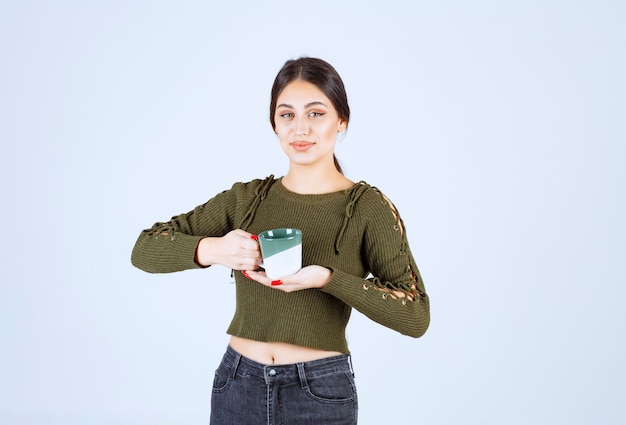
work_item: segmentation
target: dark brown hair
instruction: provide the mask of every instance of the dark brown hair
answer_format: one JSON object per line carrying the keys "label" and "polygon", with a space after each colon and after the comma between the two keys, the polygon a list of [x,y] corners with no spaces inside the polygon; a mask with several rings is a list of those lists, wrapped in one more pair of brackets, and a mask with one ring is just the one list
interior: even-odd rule
{"label": "dark brown hair", "polygon": [[[337,71],[328,63],[322,59],[306,57],[302,57],[297,59],[288,60],[283,66],[276,76],[271,92],[270,113],[270,121],[273,129],[275,129],[275,111],[278,97],[285,87],[290,83],[296,80],[302,80],[313,84],[317,87],[329,98],[338,114],[339,119],[344,120],[347,126],[349,122],[350,114],[350,110],[347,98],[347,94],[342,80]],[[336,157],[334,157],[335,165],[339,172],[343,172]]]}

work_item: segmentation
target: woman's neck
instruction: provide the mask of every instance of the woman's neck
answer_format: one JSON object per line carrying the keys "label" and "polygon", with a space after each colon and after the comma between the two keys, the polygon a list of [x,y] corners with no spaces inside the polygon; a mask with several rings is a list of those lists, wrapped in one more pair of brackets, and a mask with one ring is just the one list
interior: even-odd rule
{"label": "woman's neck", "polygon": [[338,171],[334,166],[330,169],[322,169],[318,167],[305,167],[292,165],[287,173],[282,179],[283,186],[292,192],[302,194],[317,194],[330,193],[348,189],[354,185],[354,183]]}

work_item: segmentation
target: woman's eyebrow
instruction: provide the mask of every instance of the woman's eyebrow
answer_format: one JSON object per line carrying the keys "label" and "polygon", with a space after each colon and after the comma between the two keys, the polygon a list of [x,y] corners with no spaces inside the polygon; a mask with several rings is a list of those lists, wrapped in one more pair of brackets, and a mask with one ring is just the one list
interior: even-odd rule
{"label": "woman's eyebrow", "polygon": [[305,105],[305,108],[309,108],[309,107],[317,105],[321,105],[326,107],[326,106],[323,102],[319,101],[313,101],[315,102],[311,102]]}
{"label": "woman's eyebrow", "polygon": [[[310,102],[305,105],[305,109],[316,105],[321,105],[325,107],[327,107],[327,105],[320,101],[312,101],[314,102]],[[293,106],[288,104],[283,103],[276,106],[277,109],[282,107],[290,109],[294,109],[294,107]]]}

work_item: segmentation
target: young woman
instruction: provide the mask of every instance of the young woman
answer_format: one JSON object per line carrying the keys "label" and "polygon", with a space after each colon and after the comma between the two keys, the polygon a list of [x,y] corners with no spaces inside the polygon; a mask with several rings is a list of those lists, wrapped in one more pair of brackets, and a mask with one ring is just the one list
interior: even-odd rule
{"label": "young woman", "polygon": [[[171,272],[220,264],[233,270],[236,282],[236,311],[227,332],[231,335],[230,344],[215,374],[211,406],[211,424],[357,424],[357,397],[345,332],[351,309],[355,308],[376,322],[412,337],[422,336],[430,323],[429,301],[419,272],[409,248],[403,223],[396,208],[378,189],[363,182],[355,183],[344,176],[334,154],[337,135],[347,129],[350,113],[343,81],[333,67],[321,59],[301,58],[287,61],[276,77],[271,93],[270,122],[289,161],[289,171],[281,178],[270,177],[234,185],[193,210],[141,232],[132,252],[132,263],[143,270],[155,273]],[[256,235],[265,230],[284,227],[299,228],[303,235],[303,268],[295,274],[274,279],[268,278],[260,267],[262,260]]]}

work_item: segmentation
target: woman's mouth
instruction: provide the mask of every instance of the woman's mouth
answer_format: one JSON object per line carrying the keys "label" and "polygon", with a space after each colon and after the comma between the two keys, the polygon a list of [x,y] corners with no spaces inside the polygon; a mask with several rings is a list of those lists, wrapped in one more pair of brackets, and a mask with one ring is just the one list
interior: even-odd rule
{"label": "woman's mouth", "polygon": [[300,152],[308,150],[314,143],[306,142],[293,142],[290,144],[293,149]]}

